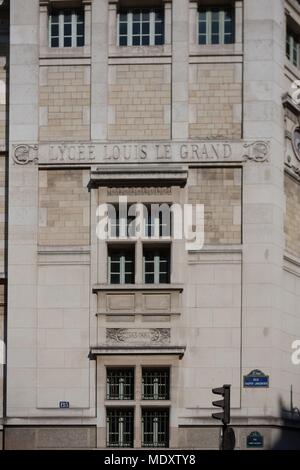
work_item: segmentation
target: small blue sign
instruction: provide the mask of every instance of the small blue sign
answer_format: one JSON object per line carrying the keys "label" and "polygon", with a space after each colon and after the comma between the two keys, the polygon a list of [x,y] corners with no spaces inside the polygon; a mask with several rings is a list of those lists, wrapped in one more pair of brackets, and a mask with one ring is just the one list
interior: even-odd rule
{"label": "small blue sign", "polygon": [[263,447],[264,443],[264,439],[262,435],[259,432],[255,431],[253,432],[251,432],[247,437],[247,447],[250,448],[259,448]]}
{"label": "small blue sign", "polygon": [[258,370],[254,370],[249,373],[249,374],[244,376],[244,387],[252,387],[256,388],[269,387],[269,376],[265,375],[262,371]]}
{"label": "small blue sign", "polygon": [[62,408],[69,408],[69,404],[70,405],[68,401],[60,401],[59,403],[59,407]]}

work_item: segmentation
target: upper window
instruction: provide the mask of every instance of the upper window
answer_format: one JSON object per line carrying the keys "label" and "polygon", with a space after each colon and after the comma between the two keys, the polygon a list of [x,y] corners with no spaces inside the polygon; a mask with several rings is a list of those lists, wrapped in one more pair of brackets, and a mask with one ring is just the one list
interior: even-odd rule
{"label": "upper window", "polygon": [[110,284],[123,284],[134,283],[135,273],[135,265],[134,246],[126,246],[122,249],[117,248],[113,247],[109,247],[108,256],[108,262],[109,280]]}
{"label": "upper window", "polygon": [[119,46],[139,46],[160,45],[164,44],[164,17],[163,10],[157,9],[135,9],[131,10],[121,11],[118,15],[118,30]]}
{"label": "upper window", "polygon": [[169,400],[170,394],[170,373],[169,369],[166,368],[162,369],[142,369],[142,400]]}
{"label": "upper window", "polygon": [[130,400],[134,399],[134,369],[116,369],[107,369],[107,400]]}
{"label": "upper window", "polygon": [[79,47],[84,46],[84,11],[79,9],[80,10],[57,10],[52,12],[49,17],[49,47]]}
{"label": "upper window", "polygon": [[299,67],[299,40],[296,34],[289,30],[287,31],[286,42],[286,55],[288,59],[294,66]]}
{"label": "upper window", "polygon": [[199,12],[199,44],[203,45],[212,44],[230,44],[234,42],[234,14],[232,9],[228,8],[211,8],[209,9],[201,9]]}
{"label": "upper window", "polygon": [[158,248],[151,246],[145,246],[143,251],[144,271],[144,283],[149,284],[170,283],[170,247],[164,247]]}

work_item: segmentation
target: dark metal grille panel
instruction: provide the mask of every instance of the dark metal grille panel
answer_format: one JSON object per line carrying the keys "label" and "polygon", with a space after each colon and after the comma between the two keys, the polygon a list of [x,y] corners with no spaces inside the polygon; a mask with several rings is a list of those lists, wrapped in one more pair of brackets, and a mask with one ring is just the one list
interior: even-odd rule
{"label": "dark metal grille panel", "polygon": [[143,369],[142,374],[142,399],[147,400],[168,400],[170,396],[170,370],[165,368],[166,369]]}
{"label": "dark metal grille panel", "polygon": [[133,447],[134,433],[133,435],[134,423],[134,416],[133,409],[123,409],[107,409],[107,447]]}
{"label": "dark metal grille panel", "polygon": [[106,398],[109,400],[134,400],[134,369],[107,369],[107,385]]}
{"label": "dark metal grille panel", "polygon": [[142,409],[142,447],[169,447],[169,409],[161,409]]}

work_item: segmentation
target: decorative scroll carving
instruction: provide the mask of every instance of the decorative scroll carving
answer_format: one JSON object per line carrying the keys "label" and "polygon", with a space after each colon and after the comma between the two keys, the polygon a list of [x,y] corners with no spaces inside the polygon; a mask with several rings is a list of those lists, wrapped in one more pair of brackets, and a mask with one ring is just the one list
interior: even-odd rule
{"label": "decorative scroll carving", "polygon": [[37,164],[38,162],[38,146],[36,145],[20,144],[14,146],[13,155],[13,159],[15,163],[21,165],[25,165],[29,163],[32,163]]}
{"label": "decorative scroll carving", "polygon": [[111,344],[119,343],[138,344],[170,344],[170,329],[166,328],[152,328],[148,329],[128,328],[106,328],[106,341]]}
{"label": "decorative scroll carving", "polygon": [[245,150],[246,148],[246,152],[243,157],[246,162],[248,160],[258,162],[263,162],[268,161],[269,153],[270,149],[269,148],[269,143],[264,141],[255,141],[257,142],[249,143],[244,143],[243,146]]}

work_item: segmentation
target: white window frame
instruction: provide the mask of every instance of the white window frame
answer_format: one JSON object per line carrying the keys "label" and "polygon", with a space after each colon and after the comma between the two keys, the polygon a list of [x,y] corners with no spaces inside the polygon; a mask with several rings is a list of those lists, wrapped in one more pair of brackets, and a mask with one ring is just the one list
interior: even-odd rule
{"label": "white window frame", "polygon": [[[78,19],[77,21],[78,14],[78,10],[74,9],[72,10],[61,10],[57,11],[58,17],[58,37],[59,43],[58,48],[80,47],[84,47],[85,37],[85,31],[83,34],[83,46],[77,46],[77,29]],[[65,36],[67,37],[71,37],[71,46],[64,46],[64,37],[65,39],[64,30],[64,26],[65,22],[64,19],[66,12],[70,12],[71,16],[71,36]],[[52,15],[50,12],[48,22],[48,41],[49,47],[56,48],[51,45],[52,33],[51,35]],[[85,16],[84,10],[82,10],[83,16]],[[85,17],[82,24],[84,25],[85,21]],[[83,30],[85,29],[83,26]]]}
{"label": "white window frame", "polygon": [[[197,17],[197,33],[198,43],[200,46],[207,45],[218,45],[231,44],[229,43],[225,43],[225,13],[232,10],[229,8],[219,9],[199,9]],[[217,11],[219,15],[219,21],[218,19],[219,27],[219,42],[214,44],[212,42],[212,13],[215,13]],[[200,13],[206,13],[206,45],[199,42],[200,32],[199,26],[200,20]],[[233,31],[232,29],[233,40],[234,44],[235,32],[235,27],[234,14],[232,11],[232,16],[231,20]],[[204,37],[204,32],[200,34]]]}
{"label": "white window frame", "polygon": [[[134,36],[133,31],[133,14],[138,11],[142,12],[143,10],[147,10],[147,8],[140,8],[142,9],[129,10],[121,13],[127,15],[127,46],[121,46],[122,47],[126,47],[133,46],[133,37]],[[155,46],[155,10],[157,9],[149,9],[149,46]],[[119,47],[120,45],[120,12],[117,15],[117,43]],[[134,45],[136,47],[142,46],[147,47],[148,45],[142,45],[142,26],[143,22],[140,18],[140,45]],[[161,45],[165,45],[164,44],[165,31],[164,33],[165,25],[165,18],[163,21],[163,27],[164,25],[162,36],[163,36],[163,40]],[[164,12],[162,11],[162,12],[164,16]]]}
{"label": "white window frame", "polygon": [[[154,272],[152,273],[148,272],[146,273],[146,261],[144,253],[143,256],[143,275],[144,283],[146,283],[146,274],[150,274],[154,274],[154,282],[151,284],[160,284],[160,276],[163,272],[164,273],[168,274],[169,279],[170,277],[170,272],[168,269],[165,273],[165,271],[160,271],[160,265],[161,257],[158,251],[154,249],[153,252],[155,253],[154,256]],[[171,269],[170,268],[170,259],[168,263],[167,261],[167,268]]]}
{"label": "white window frame", "polygon": [[[120,268],[118,273],[120,278],[120,282],[119,285],[126,284],[125,278],[126,274],[133,274],[134,277],[134,270],[133,273],[129,272],[126,271],[126,257],[125,253],[120,256],[120,260],[119,264]],[[108,278],[109,284],[113,284],[111,282],[111,255],[108,255]],[[134,266],[134,258],[133,260],[133,268]],[[115,273],[114,273],[112,274],[117,274]]]}

